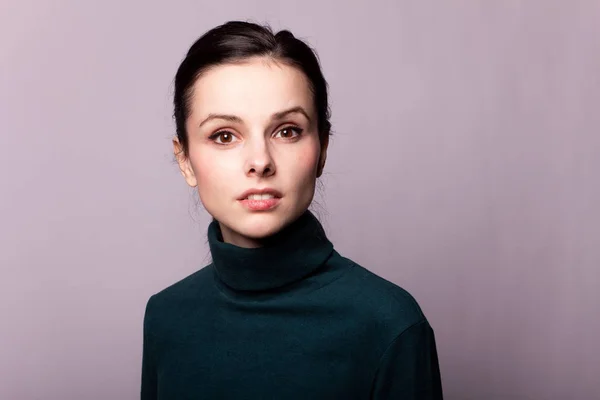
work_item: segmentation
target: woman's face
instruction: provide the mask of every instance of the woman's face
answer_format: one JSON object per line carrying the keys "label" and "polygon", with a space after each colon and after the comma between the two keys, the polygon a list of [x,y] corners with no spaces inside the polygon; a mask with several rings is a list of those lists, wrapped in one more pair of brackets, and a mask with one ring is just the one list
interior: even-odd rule
{"label": "woman's face", "polygon": [[[226,64],[206,70],[193,86],[190,115],[186,123],[189,146],[189,157],[182,156],[180,143],[174,139],[174,150],[178,157],[181,172],[190,186],[197,187],[200,198],[205,208],[220,224],[224,240],[242,247],[260,247],[260,239],[277,232],[300,216],[309,207],[314,195],[316,178],[321,175],[326,156],[327,143],[320,143],[317,127],[317,117],[307,78],[300,70],[267,58],[253,58],[241,64]],[[271,191],[266,197],[247,196],[248,190]]]}

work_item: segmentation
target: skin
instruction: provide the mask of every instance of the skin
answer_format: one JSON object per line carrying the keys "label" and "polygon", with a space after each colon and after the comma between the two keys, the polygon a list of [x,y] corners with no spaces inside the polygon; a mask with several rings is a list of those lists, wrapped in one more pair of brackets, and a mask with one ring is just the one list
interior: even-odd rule
{"label": "skin", "polygon": [[[225,242],[246,248],[261,247],[261,240],[279,231],[295,220],[306,211],[313,199],[316,180],[322,173],[326,158],[328,139],[320,143],[317,125],[317,116],[307,78],[300,70],[279,61],[264,57],[247,59],[242,63],[220,65],[205,71],[194,84],[190,116],[186,122],[190,150],[186,158],[176,137],[173,141],[174,151],[182,174],[189,186],[197,188],[200,199],[207,212],[219,222]],[[279,191],[282,196],[278,206],[268,211],[250,211],[237,200],[246,190],[266,187]],[[235,117],[206,119],[213,114]],[[291,109],[297,110],[278,117],[274,115]]]}

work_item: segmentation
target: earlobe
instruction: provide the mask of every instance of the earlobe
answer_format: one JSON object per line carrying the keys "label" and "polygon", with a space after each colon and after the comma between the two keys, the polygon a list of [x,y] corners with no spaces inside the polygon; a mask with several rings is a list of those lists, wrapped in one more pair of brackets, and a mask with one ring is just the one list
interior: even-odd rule
{"label": "earlobe", "polygon": [[327,150],[329,142],[329,137],[330,136],[326,135],[321,146],[320,156],[318,165],[317,174],[317,178],[318,178],[322,175],[324,168],[327,156]]}
{"label": "earlobe", "polygon": [[193,169],[191,165],[189,157],[186,156],[182,146],[176,137],[173,141],[174,154],[178,164],[181,173],[184,178],[189,186],[193,187],[197,187],[197,180],[194,173]]}
{"label": "earlobe", "polygon": [[322,154],[320,159],[319,162],[317,173],[317,178],[319,178],[322,174],[324,169],[326,158],[326,154]]}
{"label": "earlobe", "polygon": [[186,158],[184,162],[186,167],[182,168],[181,169],[182,174],[184,177],[188,185],[192,187],[197,187],[197,180],[188,158]]}

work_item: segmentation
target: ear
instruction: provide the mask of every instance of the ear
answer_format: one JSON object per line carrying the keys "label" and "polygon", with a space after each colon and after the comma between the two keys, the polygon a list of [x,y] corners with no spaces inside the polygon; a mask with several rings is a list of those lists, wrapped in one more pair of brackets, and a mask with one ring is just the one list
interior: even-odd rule
{"label": "ear", "polygon": [[173,138],[173,147],[174,153],[182,175],[186,181],[189,186],[193,187],[197,187],[197,180],[193,171],[189,157],[185,155],[183,147],[177,138]]}
{"label": "ear", "polygon": [[318,167],[317,172],[317,178],[321,176],[322,175],[326,160],[327,156],[327,150],[329,142],[329,134],[325,134],[322,140],[320,155]]}

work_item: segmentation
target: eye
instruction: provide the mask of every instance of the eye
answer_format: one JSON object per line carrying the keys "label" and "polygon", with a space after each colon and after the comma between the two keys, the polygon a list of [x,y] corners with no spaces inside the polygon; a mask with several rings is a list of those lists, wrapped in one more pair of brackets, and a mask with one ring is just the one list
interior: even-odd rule
{"label": "eye", "polygon": [[293,126],[289,126],[282,129],[278,132],[276,133],[275,137],[280,137],[284,139],[294,139],[302,134],[303,130],[303,129]]}
{"label": "eye", "polygon": [[209,139],[213,141],[218,144],[224,145],[225,144],[230,144],[236,141],[237,139],[231,132],[227,131],[218,131],[210,136]]}

